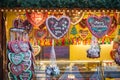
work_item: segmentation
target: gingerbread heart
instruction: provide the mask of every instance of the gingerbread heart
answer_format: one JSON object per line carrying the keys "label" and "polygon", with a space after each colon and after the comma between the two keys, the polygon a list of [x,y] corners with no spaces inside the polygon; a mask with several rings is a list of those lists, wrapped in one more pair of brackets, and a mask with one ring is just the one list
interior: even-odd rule
{"label": "gingerbread heart", "polygon": [[29,61],[31,58],[32,53],[31,52],[29,49],[27,52],[23,52],[24,56],[24,60],[22,61]]}
{"label": "gingerbread heart", "polygon": [[15,54],[10,52],[11,53],[8,53],[9,60],[12,61],[10,62],[16,65],[20,64],[23,60],[24,58],[24,54],[20,53],[19,54]]}
{"label": "gingerbread heart", "polygon": [[24,66],[24,71],[26,71],[30,69],[32,64],[31,60],[27,61],[23,61],[22,63]]}
{"label": "gingerbread heart", "polygon": [[51,17],[48,17],[46,21],[46,25],[50,33],[54,38],[58,39],[62,37],[66,34],[68,30],[70,25],[70,21],[69,17],[65,16],[62,16],[62,17],[58,19],[54,16],[49,16]]}
{"label": "gingerbread heart", "polygon": [[20,80],[31,80],[32,76],[32,71],[28,70],[26,71],[25,71],[21,74],[19,76]]}
{"label": "gingerbread heart", "polygon": [[84,15],[84,12],[77,12],[75,13],[74,13],[70,15],[69,15],[71,22],[72,25],[75,25],[79,23],[82,19]]}
{"label": "gingerbread heart", "polygon": [[11,45],[12,52],[16,53],[20,53],[21,51],[18,44],[18,41],[12,41],[10,45]]}
{"label": "gingerbread heart", "polygon": [[25,52],[29,50],[29,45],[27,41],[19,41],[18,43],[21,50],[21,51]]}
{"label": "gingerbread heart", "polygon": [[110,35],[116,30],[117,26],[117,21],[115,17],[113,15],[111,18],[111,21],[112,19],[110,27],[107,33],[109,35]]}
{"label": "gingerbread heart", "polygon": [[13,74],[17,76],[21,74],[24,70],[24,65],[22,64],[17,65],[11,64],[9,64],[10,70]]}
{"label": "gingerbread heart", "polygon": [[44,39],[47,35],[47,30],[43,29],[39,30],[36,30],[35,33],[35,37],[38,39]]}
{"label": "gingerbread heart", "polygon": [[8,76],[9,80],[18,80],[16,76],[17,75],[15,75],[10,72],[8,72]]}
{"label": "gingerbread heart", "polygon": [[91,32],[95,37],[100,38],[106,35],[109,29],[111,22],[111,18],[108,16],[104,16],[106,15],[100,17],[96,16],[92,16],[88,17],[87,22],[88,27]]}
{"label": "gingerbread heart", "polygon": [[41,49],[42,48],[38,45],[32,45],[33,51],[35,56],[40,53]]}
{"label": "gingerbread heart", "polygon": [[38,12],[40,13],[36,12],[33,12],[29,14],[30,13],[26,12],[27,19],[28,19],[30,23],[36,27],[38,27],[45,22],[46,19],[48,14],[46,13]]}
{"label": "gingerbread heart", "polygon": [[89,33],[89,30],[87,29],[80,29],[79,33],[80,37],[84,40],[88,37]]}

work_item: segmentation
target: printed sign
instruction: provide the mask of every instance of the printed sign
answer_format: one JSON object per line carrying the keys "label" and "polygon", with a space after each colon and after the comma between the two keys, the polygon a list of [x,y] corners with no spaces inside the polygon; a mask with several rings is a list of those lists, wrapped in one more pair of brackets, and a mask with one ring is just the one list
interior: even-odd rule
{"label": "printed sign", "polygon": [[70,21],[69,17],[65,16],[63,16],[59,19],[55,18],[57,17],[51,16],[48,18],[47,17],[46,24],[46,25],[49,31],[52,35],[54,38],[58,39],[64,36],[67,32],[70,25]]}
{"label": "printed sign", "polygon": [[103,16],[99,17],[95,16],[90,16],[89,18],[88,16],[87,23],[88,27],[91,32],[95,37],[100,38],[107,34],[108,31],[111,23],[111,18],[108,16]]}

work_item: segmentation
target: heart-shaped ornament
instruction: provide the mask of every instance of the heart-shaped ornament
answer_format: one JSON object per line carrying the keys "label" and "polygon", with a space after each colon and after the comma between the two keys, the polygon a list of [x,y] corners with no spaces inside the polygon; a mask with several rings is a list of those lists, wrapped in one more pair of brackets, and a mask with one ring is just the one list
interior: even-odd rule
{"label": "heart-shaped ornament", "polygon": [[34,56],[38,55],[40,53],[41,49],[42,48],[38,45],[32,45]]}
{"label": "heart-shaped ornament", "polygon": [[82,19],[79,23],[80,27],[82,28],[86,28],[87,26],[87,21],[86,23],[87,19]]}
{"label": "heart-shaped ornament", "polygon": [[24,71],[26,71],[30,69],[31,68],[31,64],[32,64],[31,60],[27,61],[23,61],[22,63],[24,66]]}
{"label": "heart-shaped ornament", "polygon": [[58,19],[54,16],[49,16],[51,17],[48,17],[46,21],[46,25],[50,33],[50,35],[51,33],[53,37],[57,39],[58,39],[64,36],[67,32],[69,28],[70,24],[70,18],[66,16],[62,16],[62,17]]}
{"label": "heart-shaped ornament", "polygon": [[38,12],[40,13],[36,12],[32,12],[30,15],[27,11],[26,13],[27,19],[28,19],[30,23],[36,27],[38,27],[45,22],[46,19],[48,14],[46,13]]}
{"label": "heart-shaped ornament", "polygon": [[16,18],[13,22],[13,26],[16,28],[21,28],[23,23],[23,20],[19,18]]}
{"label": "heart-shaped ornament", "polygon": [[21,50],[21,51],[25,52],[29,50],[29,45],[27,41],[19,41],[18,43]]}
{"label": "heart-shaped ornament", "polygon": [[16,65],[20,64],[23,60],[24,58],[24,54],[20,53],[19,54],[15,54],[10,52],[11,53],[8,53],[9,60],[12,61],[10,62]]}
{"label": "heart-shaped ornament", "polygon": [[16,53],[20,53],[21,51],[18,44],[19,41],[12,41],[10,45],[11,45],[12,52]]}
{"label": "heart-shaped ornament", "polygon": [[13,41],[9,41],[8,44],[8,48],[11,52],[12,51],[11,46],[11,42]]}
{"label": "heart-shaped ornament", "polygon": [[100,17],[94,16],[92,16],[88,17],[87,22],[88,27],[91,32],[95,37],[100,38],[106,35],[109,29],[111,22],[111,18],[108,16],[104,16],[106,15]]}
{"label": "heart-shaped ornament", "polygon": [[16,76],[10,72],[8,72],[8,76],[9,80],[18,80]]}
{"label": "heart-shaped ornament", "polygon": [[24,60],[22,61],[29,61],[31,58],[32,53],[31,52],[29,49],[28,51],[23,53],[24,55]]}
{"label": "heart-shaped ornament", "polygon": [[80,29],[79,32],[79,34],[83,41],[84,40],[88,37],[89,33],[89,30],[87,29]]}
{"label": "heart-shaped ornament", "polygon": [[47,30],[46,29],[42,29],[40,30],[36,30],[35,33],[35,37],[38,39],[44,39],[47,35]]}
{"label": "heart-shaped ornament", "polygon": [[24,70],[24,65],[23,64],[15,65],[13,64],[8,65],[10,66],[10,70],[13,74],[17,76],[21,74]]}
{"label": "heart-shaped ornament", "polygon": [[26,71],[25,71],[21,74],[19,76],[20,80],[31,80],[32,76],[32,71],[28,70]]}
{"label": "heart-shaped ornament", "polygon": [[26,19],[23,23],[22,27],[25,31],[26,30],[27,33],[30,33],[32,31],[32,27],[33,27],[31,23],[27,20]]}
{"label": "heart-shaped ornament", "polygon": [[113,15],[111,18],[111,21],[112,19],[110,27],[107,33],[109,35],[110,35],[116,30],[117,26],[117,21],[115,17]]}
{"label": "heart-shaped ornament", "polygon": [[84,15],[84,12],[76,12],[78,13],[74,13],[70,15],[68,16],[70,16],[71,24],[74,25],[78,24],[82,19]]}

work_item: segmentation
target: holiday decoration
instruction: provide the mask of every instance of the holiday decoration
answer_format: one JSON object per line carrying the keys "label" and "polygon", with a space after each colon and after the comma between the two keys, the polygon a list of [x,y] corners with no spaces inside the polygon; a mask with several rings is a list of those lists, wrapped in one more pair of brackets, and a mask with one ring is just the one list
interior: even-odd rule
{"label": "holiday decoration", "polygon": [[92,38],[91,47],[91,48],[87,50],[87,57],[92,58],[99,58],[100,56],[100,47],[98,43],[97,38],[93,36]]}
{"label": "holiday decoration", "polygon": [[106,35],[110,27],[111,23],[111,18],[108,16],[104,16],[106,15],[99,17],[95,16],[91,16],[87,18],[87,23],[88,27],[91,32],[95,37],[100,38]]}
{"label": "holiday decoration", "polygon": [[89,30],[87,29],[80,29],[79,32],[79,34],[83,41],[84,40],[88,37],[89,33]]}
{"label": "holiday decoration", "polygon": [[77,30],[75,26],[73,26],[70,33],[73,35],[76,35],[77,34]]}
{"label": "holiday decoration", "polygon": [[10,80],[12,76],[12,79],[17,80],[31,80],[33,73],[33,60],[32,49],[30,44],[28,40],[29,40],[28,37],[28,32],[27,34],[26,30],[19,28],[11,28],[10,31],[10,38],[11,38],[9,42],[8,43],[8,51],[7,53],[9,61],[10,61],[8,65],[9,71],[10,71],[8,75],[9,77]]}
{"label": "holiday decoration", "polygon": [[111,18],[111,24],[107,33],[109,35],[110,35],[116,30],[117,26],[117,21],[115,17],[113,15]]}
{"label": "holiday decoration", "polygon": [[58,76],[60,73],[59,67],[57,67],[56,61],[56,57],[54,47],[54,40],[52,40],[52,44],[50,56],[50,60],[51,62],[49,66],[48,65],[45,71],[47,76],[48,75],[54,77]]}
{"label": "holiday decoration", "polygon": [[71,23],[73,25],[75,25],[79,23],[82,19],[84,15],[84,12],[75,12],[67,15],[70,17]]}
{"label": "holiday decoration", "polygon": [[35,33],[35,37],[38,39],[43,39],[47,36],[47,32],[48,33],[46,29],[39,29],[41,30],[36,30]]}
{"label": "holiday decoration", "polygon": [[24,20],[22,24],[22,25],[21,29],[22,27],[25,31],[26,30],[27,33],[30,33],[32,31],[32,27],[33,27],[31,23],[27,20]]}
{"label": "holiday decoration", "polygon": [[82,19],[79,23],[79,24],[81,27],[82,28],[86,28],[87,26],[87,19]]}
{"label": "holiday decoration", "polygon": [[53,37],[57,39],[58,39],[62,37],[66,34],[68,30],[70,25],[70,21],[69,17],[65,16],[62,16],[62,17],[58,19],[54,16],[49,16],[51,17],[48,17],[46,21],[46,25],[50,33],[50,35],[51,33]]}
{"label": "holiday decoration", "polygon": [[36,12],[34,12],[30,13],[26,12],[27,19],[31,22],[30,23],[36,27],[38,27],[45,22],[45,21],[47,17],[48,13]]}
{"label": "holiday decoration", "polygon": [[40,53],[41,49],[42,48],[38,45],[32,45],[34,56],[38,55]]}

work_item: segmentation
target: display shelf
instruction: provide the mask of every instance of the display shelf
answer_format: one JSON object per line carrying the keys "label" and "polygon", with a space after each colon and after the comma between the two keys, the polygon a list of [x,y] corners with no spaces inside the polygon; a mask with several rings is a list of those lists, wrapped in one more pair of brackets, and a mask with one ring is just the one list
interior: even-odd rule
{"label": "display shelf", "polygon": [[[83,78],[81,79],[87,79],[91,78],[95,79],[96,77],[96,80],[98,80],[99,77],[101,79],[102,78],[99,67],[100,67],[100,61],[92,61],[94,60],[89,61],[91,60],[87,61],[88,60],[80,61],[72,61],[60,60],[55,62],[57,63],[57,64],[60,69],[60,74],[57,78],[57,79],[61,79],[64,75],[68,77],[70,77],[70,75],[75,75],[73,76],[79,79]],[[47,78],[47,76],[45,74],[45,67],[50,64],[50,61],[38,61],[36,62],[37,64],[35,66],[35,72],[37,79],[38,77],[41,78]],[[45,76],[42,76],[43,75]]]}
{"label": "display shelf", "polygon": [[112,60],[106,60],[102,61],[102,69],[104,78],[120,78],[120,66],[117,64]]}

